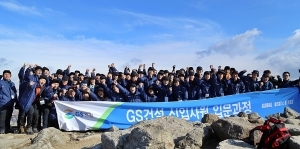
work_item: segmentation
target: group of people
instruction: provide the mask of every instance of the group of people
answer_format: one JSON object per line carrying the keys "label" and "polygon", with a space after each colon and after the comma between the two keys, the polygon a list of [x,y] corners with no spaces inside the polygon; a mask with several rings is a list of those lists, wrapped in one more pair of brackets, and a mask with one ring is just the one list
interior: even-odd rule
{"label": "group of people", "polygon": [[146,70],[145,64],[139,65],[138,69],[131,70],[127,66],[122,73],[115,68],[114,63],[108,66],[108,73],[104,74],[96,73],[96,69],[91,70],[87,69],[83,74],[78,70],[71,72],[71,64],[65,70],[59,69],[54,73],[51,74],[48,68],[35,65],[30,65],[24,64],[21,68],[18,75],[19,79],[19,94],[15,85],[11,80],[11,72],[5,69],[0,77],[0,134],[11,133],[10,119],[14,108],[19,109],[18,122],[18,133],[22,133],[33,134],[44,128],[51,127],[58,127],[57,117],[54,100],[67,101],[100,101],[123,102],[167,102],[193,100],[198,100],[223,96],[251,92],[298,86],[299,80],[290,80],[290,72],[284,72],[282,76],[273,77],[270,70],[265,70],[260,77],[259,71],[255,70],[247,74],[247,70],[238,71],[228,66],[215,68],[211,64],[208,71],[203,71],[203,67],[199,66],[195,69],[192,67],[177,70],[174,65],[172,71],[164,70],[156,70],[154,64]]}

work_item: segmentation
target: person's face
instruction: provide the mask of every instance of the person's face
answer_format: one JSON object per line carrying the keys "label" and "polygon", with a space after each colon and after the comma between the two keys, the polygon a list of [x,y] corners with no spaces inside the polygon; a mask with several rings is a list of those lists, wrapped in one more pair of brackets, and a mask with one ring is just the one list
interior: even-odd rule
{"label": "person's face", "polygon": [[148,94],[153,95],[154,93],[153,89],[148,89]]}
{"label": "person's face", "polygon": [[178,78],[182,81],[184,81],[184,77],[182,76]]}
{"label": "person's face", "polygon": [[95,79],[92,79],[91,78],[90,83],[94,85],[96,81]]}
{"label": "person's face", "polygon": [[42,70],[38,69],[35,71],[35,73],[37,76],[41,76],[42,74]]}
{"label": "person's face", "polygon": [[68,81],[67,80],[63,80],[62,82],[62,86],[63,84],[64,86],[68,84]]}
{"label": "person's face", "polygon": [[131,76],[130,75],[126,75],[126,80],[130,80],[131,78]]}
{"label": "person's face", "polygon": [[3,77],[5,80],[10,80],[11,78],[11,74],[9,73],[5,73],[4,72]]}
{"label": "person's face", "polygon": [[163,75],[158,75],[158,78],[159,80],[162,79]]}
{"label": "person's face", "polygon": [[252,79],[257,79],[257,74],[256,73],[252,73]]}
{"label": "person's face", "polygon": [[197,72],[198,74],[202,74],[203,70],[198,70]]}
{"label": "person's face", "polygon": [[206,74],[205,77],[206,80],[209,80],[210,78],[210,74]]}
{"label": "person's face", "polygon": [[263,82],[268,82],[269,81],[269,77],[263,77]]}
{"label": "person's face", "polygon": [[233,75],[232,73],[232,78],[235,80],[239,79],[238,78],[238,74],[234,73]]}
{"label": "person's face", "polygon": [[166,85],[170,84],[169,83],[169,80],[163,80],[163,84]]}
{"label": "person's face", "polygon": [[63,76],[64,75],[58,74],[58,78],[62,78]]}
{"label": "person's face", "polygon": [[81,87],[82,90],[86,90],[87,88],[87,84],[82,84]]}
{"label": "person's face", "polygon": [[224,76],[221,72],[220,74],[219,72],[218,77],[221,81],[222,80]]}
{"label": "person's face", "polygon": [[30,71],[30,75],[33,75],[34,74],[33,71]]}
{"label": "person's face", "polygon": [[284,73],[283,76],[284,80],[289,80],[290,76],[288,73]]}
{"label": "person's face", "polygon": [[44,75],[49,76],[50,72],[47,70],[45,70],[44,73]]}
{"label": "person's face", "polygon": [[100,80],[100,76],[96,76],[96,80]]}
{"label": "person's face", "polygon": [[173,80],[174,79],[174,75],[170,75],[170,79]]}
{"label": "person's face", "polygon": [[104,93],[105,92],[101,91],[96,92],[98,93],[98,96],[102,98],[103,96],[104,98]]}
{"label": "person's face", "polygon": [[193,76],[195,75],[191,75],[190,77],[189,75],[189,80],[193,81],[195,77]]}
{"label": "person's face", "polygon": [[89,99],[89,94],[88,93],[84,93],[83,96],[84,99]]}
{"label": "person's face", "polygon": [[44,79],[39,79],[39,83],[42,87],[46,82],[46,80]]}
{"label": "person's face", "polygon": [[130,87],[130,91],[131,93],[135,93],[136,91],[136,87]]}
{"label": "person's face", "polygon": [[79,78],[82,82],[84,80],[84,76],[82,74],[80,77],[79,75]]}
{"label": "person's face", "polygon": [[59,83],[52,83],[51,86],[53,89],[57,89],[59,85]]}
{"label": "person's face", "polygon": [[115,93],[119,93],[119,88],[117,86],[113,86],[113,90]]}
{"label": "person's face", "polygon": [[151,71],[148,71],[148,75],[151,76],[154,74],[153,70],[149,70]]}
{"label": "person's face", "polygon": [[73,80],[73,85],[77,85],[78,83],[77,79],[76,81],[74,80]]}
{"label": "person's face", "polygon": [[78,76],[80,74],[77,72],[76,71],[75,76]]}
{"label": "person's face", "polygon": [[141,78],[145,75],[141,73],[140,73],[139,76],[139,78]]}
{"label": "person's face", "polygon": [[135,76],[130,79],[134,82],[135,82],[139,79],[137,78],[139,77]]}
{"label": "person's face", "polygon": [[114,75],[113,78],[113,80],[118,80],[118,76],[116,75]]}
{"label": "person's face", "polygon": [[226,69],[228,70],[225,70],[225,73],[230,73],[230,69]]}
{"label": "person's face", "polygon": [[174,82],[174,86],[176,86],[176,87],[180,85],[179,81],[175,81],[177,82]]}
{"label": "person's face", "polygon": [[108,72],[107,77],[112,78],[112,74],[110,72],[109,74]]}
{"label": "person's face", "polygon": [[164,76],[168,76],[168,73],[164,73]]}
{"label": "person's face", "polygon": [[71,97],[74,97],[76,93],[73,89],[71,89],[68,91],[68,95]]}
{"label": "person's face", "polygon": [[73,80],[74,76],[75,75],[71,75],[69,76],[70,80]]}

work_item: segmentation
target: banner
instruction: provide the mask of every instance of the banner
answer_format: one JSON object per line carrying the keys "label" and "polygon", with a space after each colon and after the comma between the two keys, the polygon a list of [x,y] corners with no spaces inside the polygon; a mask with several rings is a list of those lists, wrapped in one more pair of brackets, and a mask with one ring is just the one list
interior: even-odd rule
{"label": "banner", "polygon": [[114,125],[115,126],[121,129],[125,129],[140,121],[158,118],[164,116],[173,116],[185,119],[189,121],[200,121],[205,114],[210,113],[218,115],[220,118],[227,117],[231,115],[236,115],[240,112],[244,112],[248,113],[255,112],[259,113],[263,118],[267,115],[282,112],[286,106],[300,112],[300,98],[298,88],[286,88],[284,89],[279,89],[260,92],[254,92],[234,95],[208,99],[202,100],[195,100],[176,102],[157,102],[137,103],[115,102],[89,101],[78,101],[74,102],[64,101],[56,101],[55,103],[58,119],[60,129],[68,131],[80,131],[91,130],[108,129]]}

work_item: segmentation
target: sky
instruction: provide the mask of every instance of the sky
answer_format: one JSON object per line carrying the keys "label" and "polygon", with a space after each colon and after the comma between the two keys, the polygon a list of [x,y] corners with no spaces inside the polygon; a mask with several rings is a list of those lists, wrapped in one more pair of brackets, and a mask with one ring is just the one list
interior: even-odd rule
{"label": "sky", "polygon": [[300,59],[300,24],[299,13],[300,1],[263,1],[255,0],[249,1],[237,0],[215,1],[190,0],[184,1],[165,0],[161,1],[139,0],[118,1],[100,0],[78,1],[56,1],[50,0],[36,1],[30,0],[22,1],[14,0],[10,1],[0,0],[0,72],[6,69],[12,70],[13,81],[18,82],[17,75],[22,63],[35,64],[48,67],[52,73],[59,69],[65,69],[68,65],[72,65],[71,71],[96,68],[96,72],[103,73],[107,72],[109,64],[114,63],[118,71],[123,71],[124,67],[137,68],[139,64],[146,64],[147,69],[154,61],[156,69],[166,69],[171,70],[174,64],[178,69],[182,68],[202,66],[205,70],[209,70],[210,65],[226,67],[228,65],[240,70],[246,70],[251,73],[255,68],[261,72],[267,69],[271,70],[273,75],[280,75],[285,71],[289,71],[294,79],[299,77],[298,66]]}

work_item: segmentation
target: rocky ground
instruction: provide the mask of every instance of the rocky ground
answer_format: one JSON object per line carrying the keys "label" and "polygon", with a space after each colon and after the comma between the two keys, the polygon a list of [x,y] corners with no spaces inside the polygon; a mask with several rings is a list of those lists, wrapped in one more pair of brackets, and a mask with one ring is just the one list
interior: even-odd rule
{"label": "rocky ground", "polygon": [[[222,119],[219,119],[217,115],[209,114],[205,115],[201,122],[194,122],[192,123],[185,120],[173,117],[166,117],[140,122],[128,129],[124,130],[120,130],[114,126],[107,132],[87,132],[83,133],[77,132],[62,132],[54,128],[48,128],[35,135],[15,134],[10,134],[0,135],[0,148],[11,149],[23,148],[26,149],[62,149],[60,148],[69,149],[137,149],[196,149],[238,149],[242,148],[247,149],[252,149],[256,148],[248,143],[253,142],[258,142],[261,135],[261,133],[257,131],[254,138],[248,136],[251,130],[255,127],[264,123],[264,119],[260,117],[257,113],[245,114],[247,113],[239,113],[238,115]],[[300,114],[286,107],[282,113],[278,113],[266,117],[274,117],[283,120],[292,136],[289,142],[289,149],[300,149]]]}

